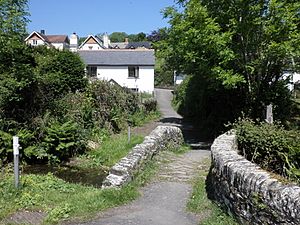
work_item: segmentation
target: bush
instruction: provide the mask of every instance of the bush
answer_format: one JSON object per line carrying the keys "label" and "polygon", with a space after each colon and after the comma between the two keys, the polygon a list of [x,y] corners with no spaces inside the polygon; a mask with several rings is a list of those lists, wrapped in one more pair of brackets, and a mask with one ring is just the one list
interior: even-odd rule
{"label": "bush", "polygon": [[286,130],[279,124],[274,124],[274,125],[263,122],[255,122],[249,119],[242,119],[235,123],[234,127],[237,131],[238,142],[240,151],[244,154],[247,159],[258,164],[265,169],[279,174],[285,177],[296,180],[300,183],[300,136],[299,131],[292,130],[290,131]]}
{"label": "bush", "polygon": [[145,99],[143,103],[144,109],[145,107],[146,112],[152,112],[157,110],[157,103],[156,99],[152,98],[148,98],[150,99]]}
{"label": "bush", "polygon": [[[90,86],[88,92],[89,96],[93,99],[94,103],[95,111],[95,116],[99,117],[104,122],[108,122],[113,131],[118,132],[124,127],[128,120],[130,115],[132,115],[139,110],[139,105],[138,96],[130,91],[131,90],[126,89],[114,84],[112,84],[106,81],[94,81]],[[102,124],[103,127],[106,124]],[[97,120],[100,121],[100,119]]]}

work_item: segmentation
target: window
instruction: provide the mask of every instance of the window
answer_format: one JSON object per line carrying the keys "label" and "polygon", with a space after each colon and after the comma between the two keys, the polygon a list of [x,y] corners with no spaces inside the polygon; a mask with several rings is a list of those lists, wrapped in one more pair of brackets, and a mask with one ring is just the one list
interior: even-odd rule
{"label": "window", "polygon": [[137,93],[139,90],[138,88],[130,88],[130,90]]}
{"label": "window", "polygon": [[129,66],[128,69],[128,77],[131,78],[138,78],[139,76],[139,67],[135,66]]}
{"label": "window", "polygon": [[37,45],[37,40],[32,40],[32,45]]}
{"label": "window", "polygon": [[95,66],[87,66],[87,74],[89,77],[93,77],[97,76],[97,67]]}

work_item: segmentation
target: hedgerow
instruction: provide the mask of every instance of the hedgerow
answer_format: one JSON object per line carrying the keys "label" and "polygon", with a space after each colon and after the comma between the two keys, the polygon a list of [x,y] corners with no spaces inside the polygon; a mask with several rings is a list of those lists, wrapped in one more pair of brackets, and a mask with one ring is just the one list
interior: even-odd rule
{"label": "hedgerow", "polygon": [[296,130],[287,130],[280,124],[269,124],[265,122],[260,122],[249,119],[242,119],[234,124],[238,140],[239,149],[244,156],[249,160],[258,164],[264,169],[274,172],[287,178],[296,181],[300,184],[300,133]]}

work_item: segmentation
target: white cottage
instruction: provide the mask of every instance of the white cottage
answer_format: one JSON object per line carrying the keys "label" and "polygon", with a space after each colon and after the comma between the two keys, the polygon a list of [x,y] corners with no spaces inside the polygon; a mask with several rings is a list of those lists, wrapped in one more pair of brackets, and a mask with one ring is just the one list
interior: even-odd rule
{"label": "white cottage", "polygon": [[145,49],[141,50],[112,50],[107,49],[105,50],[92,51],[88,50],[84,51],[82,50],[78,52],[81,57],[86,64],[87,74],[90,77],[109,81],[113,80],[123,87],[127,87],[133,91],[142,92],[153,93],[154,89],[154,67],[155,61],[154,50]]}
{"label": "white cottage", "polygon": [[69,43],[70,45],[69,39],[67,35],[46,35],[44,30],[41,30],[41,32],[38,32],[34,31],[29,35],[26,37],[25,42],[30,45],[32,46],[36,46],[43,45],[50,47],[53,47],[57,49],[62,50],[69,49]]}

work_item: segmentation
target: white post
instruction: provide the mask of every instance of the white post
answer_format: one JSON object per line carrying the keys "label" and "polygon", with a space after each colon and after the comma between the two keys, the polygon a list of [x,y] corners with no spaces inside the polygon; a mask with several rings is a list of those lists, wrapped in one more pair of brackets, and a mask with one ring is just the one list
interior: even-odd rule
{"label": "white post", "polygon": [[132,127],[128,126],[128,143],[130,143],[131,139],[131,128]]}
{"label": "white post", "polygon": [[20,148],[19,143],[19,137],[15,136],[13,136],[13,147],[14,163],[14,171],[15,183],[15,187],[18,188],[19,186],[19,146]]}
{"label": "white post", "polygon": [[266,118],[266,122],[272,124],[273,124],[273,115],[272,108],[272,104],[271,104],[267,106]]}

